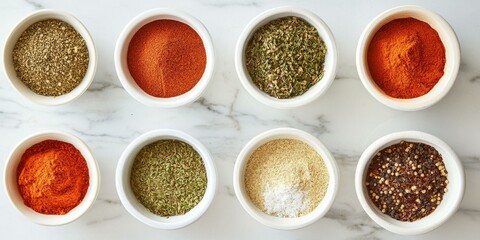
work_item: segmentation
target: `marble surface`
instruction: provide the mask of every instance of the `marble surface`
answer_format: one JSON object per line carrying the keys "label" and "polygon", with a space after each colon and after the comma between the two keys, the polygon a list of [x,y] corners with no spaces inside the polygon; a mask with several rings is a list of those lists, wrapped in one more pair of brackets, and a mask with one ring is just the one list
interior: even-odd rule
{"label": "marble surface", "polygon": [[[16,143],[26,136],[44,129],[65,130],[78,136],[88,143],[99,163],[102,176],[102,184],[98,199],[90,210],[74,223],[60,227],[46,227],[33,224],[15,210],[8,201],[2,185],[0,191],[0,239],[24,239],[31,236],[37,239],[145,239],[338,239],[451,239],[458,236],[464,239],[477,239],[480,234],[480,190],[476,184],[480,181],[480,47],[480,27],[479,2],[474,0],[450,1],[427,0],[417,1],[374,0],[366,1],[342,0],[331,1],[321,0],[260,1],[252,0],[209,0],[171,1],[149,0],[136,1],[120,0],[93,0],[71,1],[37,0],[0,0],[0,43],[4,43],[6,36],[15,23],[27,14],[37,9],[56,8],[68,11],[80,19],[90,31],[96,43],[99,57],[98,71],[94,83],[81,98],[64,106],[51,108],[35,106],[25,101],[11,88],[2,72],[0,78],[0,161],[2,168],[8,154]],[[370,220],[361,207],[354,192],[354,172],[358,158],[364,149],[378,137],[400,130],[420,130],[436,135],[452,146],[463,161],[467,177],[466,193],[459,211],[444,225],[430,233],[414,237],[404,237],[389,233]],[[380,12],[400,4],[420,4],[441,14],[457,32],[462,48],[462,62],[458,79],[449,94],[440,102],[429,109],[417,112],[403,112],[392,110],[375,101],[366,91],[357,76],[354,57],[356,45],[361,32],[368,22]],[[293,231],[282,231],[270,229],[256,222],[243,210],[235,197],[232,186],[232,173],[236,156],[249,139],[262,132],[277,127],[295,127],[316,135],[334,154],[340,167],[341,183],[335,203],[324,218],[306,228]],[[339,51],[338,76],[326,94],[310,105],[294,110],[274,110],[257,102],[240,86],[234,67],[234,48],[238,36],[247,22],[262,11],[280,5],[293,5],[307,8],[320,15],[331,28],[336,38]],[[202,98],[190,106],[167,110],[147,107],[135,101],[122,87],[114,71],[113,55],[116,39],[123,27],[137,14],[155,7],[173,7],[189,12],[204,23],[212,35],[217,55],[216,73],[208,89]],[[202,141],[213,155],[218,169],[219,183],[217,195],[212,205],[200,220],[182,230],[164,231],[150,228],[129,215],[119,201],[114,184],[114,173],[119,156],[129,142],[144,132],[159,128],[171,128],[185,131]]]}

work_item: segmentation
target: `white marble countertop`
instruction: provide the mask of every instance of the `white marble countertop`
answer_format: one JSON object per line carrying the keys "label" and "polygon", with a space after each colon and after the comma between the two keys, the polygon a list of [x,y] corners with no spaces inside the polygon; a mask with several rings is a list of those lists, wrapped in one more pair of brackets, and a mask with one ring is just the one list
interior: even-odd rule
{"label": "white marble countertop", "polygon": [[[410,238],[433,239],[478,239],[480,235],[480,190],[477,184],[480,180],[480,64],[480,27],[479,2],[475,0],[449,1],[430,0],[416,1],[375,0],[367,1],[341,0],[332,1],[320,0],[261,1],[251,0],[174,0],[170,1],[150,0],[102,0],[63,1],[47,0],[0,0],[0,43],[4,43],[6,36],[15,23],[33,10],[43,8],[58,8],[72,13],[86,25],[95,40],[99,57],[98,71],[94,82],[87,92],[77,100],[64,106],[50,108],[34,106],[26,102],[11,88],[2,72],[0,78],[0,161],[2,168],[8,154],[16,143],[26,136],[44,129],[66,130],[85,140],[92,149],[101,169],[102,183],[98,199],[90,210],[74,223],[59,227],[44,227],[32,223],[16,211],[8,201],[2,184],[0,191],[0,239],[91,239],[210,239],[392,239],[407,238],[389,233],[370,220],[361,207],[354,192],[354,170],[360,154],[374,140],[386,134],[401,130],[420,130],[436,135],[452,146],[463,161],[467,176],[466,193],[460,209],[447,223],[427,234]],[[380,12],[400,4],[420,4],[441,14],[455,29],[462,47],[462,62],[458,79],[449,94],[440,102],[429,109],[417,112],[403,112],[392,110],[375,101],[366,91],[357,76],[354,57],[356,45],[361,32],[368,22]],[[285,126],[298,128],[316,135],[334,154],[340,167],[341,183],[335,203],[325,217],[308,227],[293,231],[273,230],[258,223],[243,210],[234,195],[232,185],[232,173],[236,156],[249,139],[266,130]],[[294,5],[312,10],[325,20],[335,35],[339,52],[338,76],[326,94],[310,105],[294,110],[274,110],[257,102],[240,86],[234,67],[234,48],[238,36],[247,22],[262,11],[280,5]],[[190,13],[202,21],[211,33],[217,54],[216,73],[208,89],[202,98],[190,106],[167,110],[147,107],[137,102],[122,88],[114,70],[113,55],[116,39],[123,27],[137,14],[155,7],[174,7]],[[159,128],[172,128],[186,131],[203,142],[213,155],[218,169],[219,185],[216,197],[210,208],[200,220],[182,230],[166,231],[151,228],[134,219],[122,206],[115,190],[114,173],[119,156],[129,142],[144,132]]]}

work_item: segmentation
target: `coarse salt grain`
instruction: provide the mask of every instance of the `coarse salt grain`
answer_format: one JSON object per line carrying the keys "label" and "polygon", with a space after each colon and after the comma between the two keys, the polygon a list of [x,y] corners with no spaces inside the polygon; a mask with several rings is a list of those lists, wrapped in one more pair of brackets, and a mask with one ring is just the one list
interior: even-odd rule
{"label": "coarse salt grain", "polygon": [[264,202],[265,207],[268,214],[273,215],[280,217],[285,217],[292,218],[299,217],[308,207],[310,203],[306,196],[307,196],[307,193],[303,191],[292,185],[283,184],[278,186],[272,187],[268,187],[263,194]]}
{"label": "coarse salt grain", "polygon": [[[300,204],[296,204],[296,208],[290,203],[293,209],[299,209],[296,214],[298,218],[311,212],[319,205],[326,193],[329,178],[325,163],[319,154],[310,146],[300,140],[292,139],[277,139],[266,143],[256,149],[254,153],[250,156],[245,172],[245,185],[246,191],[253,204],[263,212],[275,217],[282,217],[282,214],[269,212],[266,206],[267,205],[265,196],[283,196],[291,202],[298,197],[286,195],[295,195],[295,193],[300,192],[305,205]],[[277,197],[275,201],[270,201],[269,206],[282,203],[281,198]],[[294,189],[287,192],[285,189]],[[271,193],[266,194],[267,191],[271,191]]]}

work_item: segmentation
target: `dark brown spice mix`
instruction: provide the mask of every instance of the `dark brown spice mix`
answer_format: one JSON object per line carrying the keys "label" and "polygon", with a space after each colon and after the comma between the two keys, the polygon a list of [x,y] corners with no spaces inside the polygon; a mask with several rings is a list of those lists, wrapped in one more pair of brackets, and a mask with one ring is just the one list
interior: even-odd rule
{"label": "dark brown spice mix", "polygon": [[369,166],[365,184],[370,198],[374,204],[379,210],[395,219],[402,221],[411,222],[418,220],[432,213],[438,206],[441,202],[444,194],[448,191],[447,187],[448,181],[447,177],[448,173],[443,162],[442,155],[433,147],[426,144],[415,142],[401,141],[400,143],[389,146],[379,151],[373,158]]}

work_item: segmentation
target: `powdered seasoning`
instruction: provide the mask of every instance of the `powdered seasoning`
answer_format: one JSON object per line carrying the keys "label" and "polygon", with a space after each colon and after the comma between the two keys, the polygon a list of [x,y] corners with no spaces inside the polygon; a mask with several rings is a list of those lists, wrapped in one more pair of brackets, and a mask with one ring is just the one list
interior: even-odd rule
{"label": "powdered seasoning", "polygon": [[248,161],[245,173],[245,185],[247,194],[256,207],[268,214],[273,216],[289,218],[299,217],[307,214],[314,210],[320,203],[325,196],[328,186],[329,178],[328,171],[324,162],[320,155],[309,145],[299,140],[291,139],[277,139],[266,143],[258,148],[250,157]]}

